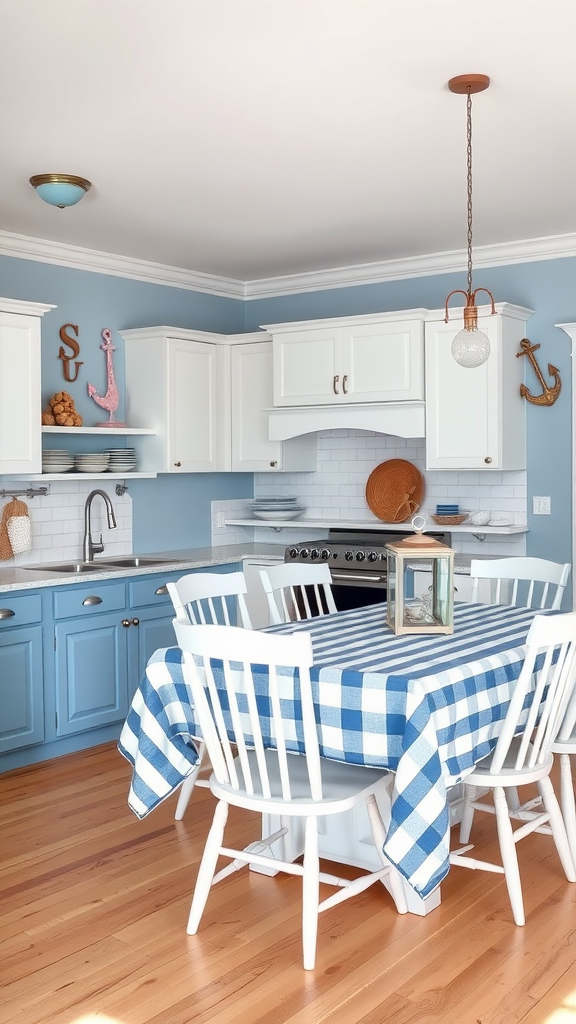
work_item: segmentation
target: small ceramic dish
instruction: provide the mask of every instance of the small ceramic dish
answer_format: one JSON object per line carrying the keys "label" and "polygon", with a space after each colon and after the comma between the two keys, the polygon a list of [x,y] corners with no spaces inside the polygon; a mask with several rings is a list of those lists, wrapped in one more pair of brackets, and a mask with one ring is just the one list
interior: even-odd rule
{"label": "small ceramic dish", "polygon": [[486,525],[489,523],[491,514],[487,511],[478,511],[470,516],[469,520],[472,525]]}

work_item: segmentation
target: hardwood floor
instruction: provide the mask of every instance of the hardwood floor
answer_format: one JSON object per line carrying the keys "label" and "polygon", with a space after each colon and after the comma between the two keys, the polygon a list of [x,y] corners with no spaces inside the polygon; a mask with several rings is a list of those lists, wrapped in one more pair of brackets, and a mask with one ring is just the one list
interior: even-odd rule
{"label": "hardwood floor", "polygon": [[[576,1019],[576,886],[566,881],[549,836],[533,835],[519,846],[527,922],[524,928],[514,926],[502,876],[453,868],[443,887],[442,906],[426,918],[397,915],[385,890],[376,887],[321,916],[316,971],[306,973],[301,966],[300,881],[289,876],[270,878],[243,871],[221,883],[211,894],[198,936],[186,936],[185,928],[195,876],[213,806],[210,790],[196,789],[183,822],[174,822],[175,797],[139,822],[126,806],[130,768],[112,744],[0,776],[0,834],[2,838],[1,948],[2,1020],[5,1024],[234,1024],[509,1024],[563,1024]],[[497,858],[493,817],[477,815],[473,836],[478,850]],[[258,822],[232,810],[229,836],[245,845],[258,833]]]}

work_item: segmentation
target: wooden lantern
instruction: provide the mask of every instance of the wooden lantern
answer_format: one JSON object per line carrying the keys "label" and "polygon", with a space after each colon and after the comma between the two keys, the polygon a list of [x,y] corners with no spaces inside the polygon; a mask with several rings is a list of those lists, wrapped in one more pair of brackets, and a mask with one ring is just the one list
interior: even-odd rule
{"label": "wooden lantern", "polygon": [[[387,624],[395,634],[453,634],[454,558],[453,549],[426,535],[415,525],[418,518],[425,524],[423,517],[415,517],[413,524],[417,532],[401,541],[387,544]],[[431,573],[432,583],[427,593],[418,598],[412,596],[414,572],[420,570]]]}

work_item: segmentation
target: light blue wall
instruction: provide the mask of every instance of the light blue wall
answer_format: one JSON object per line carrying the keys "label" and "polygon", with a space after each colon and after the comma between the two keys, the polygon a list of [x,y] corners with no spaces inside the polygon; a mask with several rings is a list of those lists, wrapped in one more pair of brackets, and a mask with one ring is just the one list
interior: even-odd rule
{"label": "light blue wall", "polygon": [[[544,373],[549,362],[559,369],[562,381],[562,392],[553,407],[540,407],[526,402],[527,422],[527,458],[528,522],[530,530],[527,539],[527,553],[560,561],[572,561],[572,515],[571,374],[570,340],[564,332],[555,328],[554,323],[576,322],[576,258],[565,258],[476,271],[473,285],[489,287],[497,301],[504,301],[536,310],[527,327],[528,336],[532,343],[540,343],[539,364]],[[330,317],[422,307],[434,309],[442,308],[447,294],[453,289],[465,287],[465,274],[440,275],[388,283],[336,289],[270,299],[254,300],[245,303],[245,331],[253,331],[261,325],[311,318]],[[532,495],[550,495],[552,512],[550,516],[532,516]],[[531,392],[537,394],[541,389],[531,367],[525,366],[525,380]]]}
{"label": "light blue wall", "polygon": [[[56,305],[56,309],[45,315],[42,321],[42,374],[44,403],[56,391],[67,390],[74,399],[76,407],[88,426],[108,417],[87,394],[87,382],[92,383],[100,395],[106,392],[105,354],[100,349],[102,328],[111,328],[117,349],[114,355],[114,374],[122,400],[116,414],[117,419],[123,419],[125,386],[123,342],[117,332],[125,329],[166,324],[172,326],[224,333],[243,332],[243,302],[192,291],[140,282],[118,277],[7,257],[0,257],[0,296]],[[129,486],[133,501],[133,549],[143,552],[159,549],[159,538],[166,536],[166,548],[208,545],[211,539],[210,504],[211,499],[250,497],[253,493],[252,474],[196,474],[179,477],[163,474],[156,479],[131,481]],[[59,331],[66,322],[79,326],[80,359],[83,363],[76,383],[66,383],[58,353],[61,343]],[[94,439],[90,438],[85,450],[94,450]]]}
{"label": "light blue wall", "polygon": [[[416,307],[441,308],[450,289],[465,286],[464,274],[439,275],[389,283],[337,289],[263,300],[241,301],[26,260],[0,257],[0,296],[54,304],[58,307],[43,318],[43,366],[44,398],[61,389],[69,390],[86,422],[94,423],[100,411],[86,393],[89,380],[101,394],[106,390],[105,362],[100,347],[102,329],[109,326],[118,347],[114,357],[115,376],[122,395],[125,389],[123,343],[116,332],[130,328],[164,324],[225,333],[256,330],[262,324],[318,317],[350,315]],[[553,324],[576,321],[576,258],[565,258],[476,271],[474,284],[490,287],[497,301],[507,301],[536,310],[528,326],[528,337],[542,346],[539,356],[543,371],[549,361],[559,368],[564,386],[557,402],[548,409],[527,404],[529,527],[527,552],[565,562],[571,559],[572,493],[570,339]],[[253,484],[251,474],[200,474],[175,478],[164,474],[156,480],[131,482],[134,505],[134,545],[145,551],[157,545],[157,523],[165,523],[172,547],[209,543],[209,500],[251,496]],[[82,363],[78,382],[66,385],[58,356],[60,327],[67,322],[79,325]],[[531,495],[551,495],[552,516],[536,518],[531,514]],[[526,367],[526,383],[535,393],[539,386],[530,367]],[[122,404],[116,416],[124,414]]]}

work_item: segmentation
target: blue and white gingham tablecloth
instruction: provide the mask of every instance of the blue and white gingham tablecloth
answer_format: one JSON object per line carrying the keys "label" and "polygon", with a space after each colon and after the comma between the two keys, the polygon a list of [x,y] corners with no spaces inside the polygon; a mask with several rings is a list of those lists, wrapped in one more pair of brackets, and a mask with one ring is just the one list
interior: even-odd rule
{"label": "blue and white gingham tablecloth", "polygon": [[[268,629],[275,632],[310,631],[313,641],[314,663],[311,673],[321,753],[331,759],[388,769],[395,773],[390,822],[384,852],[422,897],[426,896],[444,879],[449,867],[449,813],[446,788],[460,781],[494,745],[524,659],[526,637],[535,612],[528,609],[486,605],[457,604],[454,635],[393,635],[385,623],[385,605],[377,605]],[[118,747],[134,767],[128,805],[141,818],[175,790],[198,762],[190,737],[198,734],[188,689],[183,680],[179,648],[157,650],[148,663],[145,678],[136,693]],[[293,749],[301,749],[301,730],[292,676],[287,679],[283,706],[294,723]]]}

